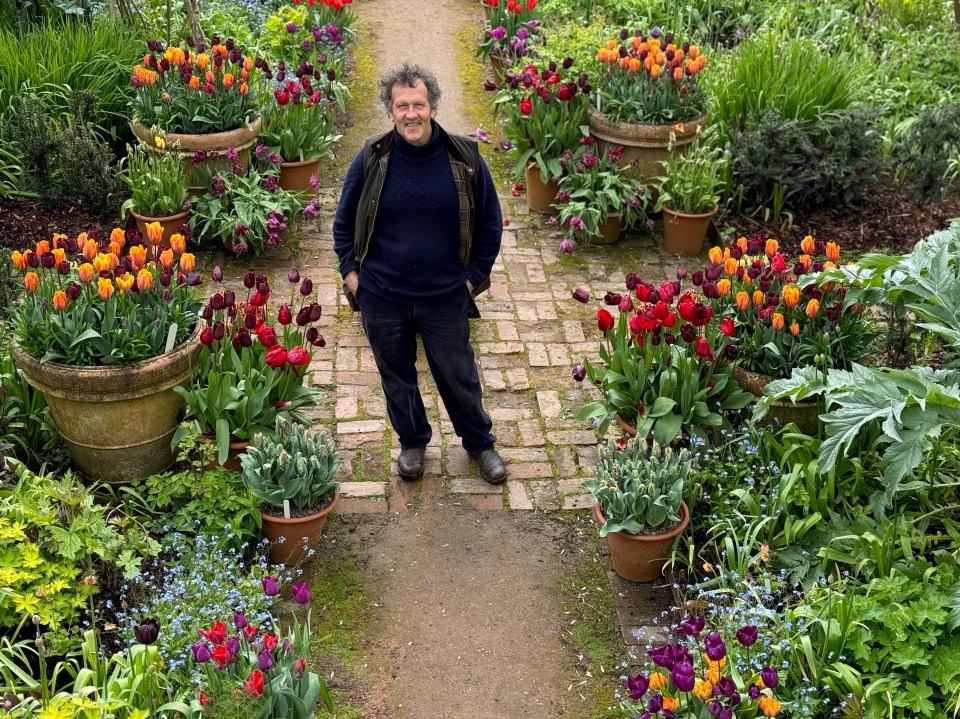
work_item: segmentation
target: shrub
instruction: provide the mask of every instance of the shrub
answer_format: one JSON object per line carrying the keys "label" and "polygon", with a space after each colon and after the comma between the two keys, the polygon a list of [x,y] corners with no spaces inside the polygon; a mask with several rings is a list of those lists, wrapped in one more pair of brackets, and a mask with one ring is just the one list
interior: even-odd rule
{"label": "shrub", "polygon": [[924,108],[897,145],[895,154],[900,164],[897,177],[905,183],[917,203],[940,199],[951,185],[956,175],[956,159],[960,153],[960,102],[943,105],[929,106]]}
{"label": "shrub", "polygon": [[50,117],[40,98],[28,96],[13,98],[9,115],[5,130],[5,136],[22,155],[23,189],[36,193],[46,201],[51,202],[55,199],[57,192],[54,176],[55,161],[60,145],[57,129],[50,123]]}

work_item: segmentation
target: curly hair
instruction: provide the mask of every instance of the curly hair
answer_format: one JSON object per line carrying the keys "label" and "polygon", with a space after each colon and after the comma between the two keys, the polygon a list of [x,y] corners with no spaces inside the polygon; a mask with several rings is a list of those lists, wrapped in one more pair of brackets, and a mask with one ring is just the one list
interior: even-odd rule
{"label": "curly hair", "polygon": [[393,70],[379,80],[380,92],[380,98],[388,113],[392,111],[392,91],[394,86],[399,85],[414,88],[418,81],[423,83],[427,89],[428,99],[431,109],[437,110],[441,96],[441,91],[436,77],[430,72],[417,64],[404,63],[399,67]]}

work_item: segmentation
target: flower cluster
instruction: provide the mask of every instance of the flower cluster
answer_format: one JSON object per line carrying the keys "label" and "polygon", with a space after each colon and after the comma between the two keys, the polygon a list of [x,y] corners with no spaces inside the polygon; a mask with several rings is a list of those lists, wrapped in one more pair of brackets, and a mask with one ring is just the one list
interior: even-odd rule
{"label": "flower cluster", "polygon": [[563,167],[560,161],[565,150],[576,150],[585,131],[587,119],[587,96],[591,89],[584,72],[578,76],[572,72],[573,58],[566,58],[559,65],[552,61],[541,66],[530,64],[515,72],[509,71],[505,74],[506,86],[496,95],[495,104],[504,106],[508,119],[503,131],[512,144],[510,152],[516,163],[516,176],[520,177],[529,162],[537,163],[544,183],[563,174]]}
{"label": "flower cluster", "polygon": [[42,361],[54,360],[74,365],[106,365],[134,363],[163,353],[171,330],[175,326],[176,344],[182,343],[193,330],[201,303],[194,289],[203,279],[195,270],[195,256],[187,252],[184,235],[173,234],[166,249],[160,223],[150,224],[146,246],[139,231],[116,228],[107,236],[93,229],[73,237],[58,233],[50,240],[41,240],[30,249],[11,253],[13,266],[22,273],[26,293],[13,315],[21,348]]}
{"label": "flower cluster", "polygon": [[135,66],[130,79],[136,90],[133,105],[135,120],[147,127],[158,126],[168,133],[215,133],[242,127],[255,112],[255,98],[251,96],[250,74],[255,68],[255,60],[245,55],[231,38],[224,41],[214,35],[209,51],[202,43],[195,43],[188,36],[186,49],[175,45],[167,46],[157,40],[148,40],[148,51],[142,63]]}
{"label": "flower cluster", "polygon": [[703,635],[706,622],[704,615],[688,617],[674,631],[686,640],[679,643],[668,643],[648,651],[648,655],[659,670],[647,674],[643,673],[627,678],[627,686],[631,701],[624,704],[634,718],[649,719],[656,716],[671,717],[686,715],[731,719],[735,716],[777,716],[782,706],[773,692],[780,684],[778,670],[770,665],[755,673],[743,673],[744,668],[749,671],[749,653],[759,636],[757,625],[746,625],[736,631],[736,639],[747,656],[746,665],[735,672],[722,635],[715,631]]}
{"label": "flower cluster", "polygon": [[650,123],[665,123],[692,118],[705,113],[706,99],[699,86],[699,75],[707,63],[699,47],[686,42],[678,44],[672,34],[655,27],[647,33],[622,29],[617,38],[610,39],[605,46],[598,49],[596,58],[604,67],[603,78],[598,89],[603,113],[613,122]]}
{"label": "flower cluster", "polygon": [[[581,381],[586,378],[602,392],[603,399],[584,405],[578,416],[582,419],[598,419],[600,434],[604,433],[615,415],[634,425],[639,436],[651,435],[659,445],[668,446],[685,435],[708,439],[706,429],[730,425],[724,410],[743,409],[752,398],[731,380],[732,363],[739,355],[739,348],[731,338],[734,332],[733,324],[715,316],[712,308],[698,292],[681,287],[687,273],[683,269],[676,280],[655,285],[634,273],[626,276],[626,293],[606,292],[603,304],[617,310],[616,318],[605,306],[596,312],[598,327],[605,337],[599,351],[600,365],[586,361],[573,369],[574,379]],[[589,300],[589,293],[577,288],[573,298],[585,303]]]}
{"label": "flower cluster", "polygon": [[863,306],[846,306],[847,286],[838,281],[818,282],[816,274],[835,267],[842,250],[837,244],[807,236],[800,243],[801,254],[794,259],[782,252],[777,240],[756,235],[750,238],[741,237],[727,247],[712,247],[709,252],[710,266],[703,272],[694,273],[693,280],[717,312],[732,320],[736,329],[734,335],[742,350],[741,366],[748,370],[779,378],[790,376],[793,368],[813,364],[829,368],[849,369],[851,364],[863,357],[873,336]]}
{"label": "flower cluster", "polygon": [[530,20],[519,25],[511,34],[504,25],[499,25],[485,31],[485,38],[478,48],[478,53],[485,56],[497,57],[502,59],[505,67],[513,67],[519,59],[527,57],[536,57],[536,46],[539,42],[540,20]]}

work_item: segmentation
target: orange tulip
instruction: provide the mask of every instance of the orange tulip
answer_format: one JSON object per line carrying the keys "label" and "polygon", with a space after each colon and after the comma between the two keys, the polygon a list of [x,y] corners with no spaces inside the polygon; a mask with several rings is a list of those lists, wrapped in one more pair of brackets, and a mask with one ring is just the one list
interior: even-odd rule
{"label": "orange tulip", "polygon": [[773,717],[777,715],[781,708],[780,702],[775,697],[766,695],[762,695],[758,701],[758,708],[761,710],[765,717]]}
{"label": "orange tulip", "polygon": [[717,288],[719,293],[721,297],[725,297],[729,293],[731,289],[731,281],[725,278],[721,278],[717,283]]}
{"label": "orange tulip", "polygon": [[759,290],[755,290],[752,296],[753,304],[756,306],[761,306],[765,300],[765,296],[763,292]]}
{"label": "orange tulip", "polygon": [[205,53],[199,53],[196,57],[196,63],[200,70],[204,70],[208,66],[210,59],[209,55]]}
{"label": "orange tulip", "polygon": [[772,315],[771,322],[772,328],[777,331],[783,330],[785,324],[784,317],[781,313],[777,312]]}
{"label": "orange tulip", "polygon": [[[66,248],[67,235],[60,233],[54,233],[52,242],[53,248]],[[79,237],[84,236],[85,237],[86,233],[80,233],[77,238],[77,243],[79,247],[81,245]]]}
{"label": "orange tulip", "polygon": [[679,67],[675,67],[673,71],[673,79],[678,82],[682,80],[684,75],[683,68]]}
{"label": "orange tulip", "polygon": [[715,246],[708,251],[708,257],[711,263],[715,266],[719,266],[723,261],[723,255],[722,251],[719,247]]}
{"label": "orange tulip", "polygon": [[827,242],[825,248],[825,252],[827,259],[834,262],[839,258],[841,251],[840,247],[837,243],[831,242]]}
{"label": "orange tulip", "polygon": [[136,282],[138,289],[142,292],[147,292],[153,284],[153,274],[148,270],[144,268],[137,273]]}
{"label": "orange tulip", "polygon": [[155,246],[161,244],[163,237],[163,226],[158,222],[146,223],[146,232],[148,241]]}
{"label": "orange tulip", "polygon": [[772,238],[766,240],[765,247],[765,253],[768,258],[772,259],[777,253],[779,248],[779,244],[777,240]]}
{"label": "orange tulip", "polygon": [[64,248],[59,247],[55,247],[52,252],[56,265],[66,260],[66,252]]}
{"label": "orange tulip", "polygon": [[195,256],[191,253],[183,253],[180,258],[180,267],[184,272],[189,273],[193,271],[195,267]]}
{"label": "orange tulip", "polygon": [[231,73],[225,73],[222,80],[223,85],[225,88],[229,88],[233,85],[235,80],[235,76]]}
{"label": "orange tulip", "polygon": [[100,253],[93,259],[93,266],[97,273],[113,270],[117,265],[114,260],[117,260],[116,255]]}
{"label": "orange tulip", "polygon": [[240,84],[240,93],[243,97],[244,96],[248,95],[249,89],[248,83],[244,82]]}
{"label": "orange tulip", "polygon": [[124,273],[123,275],[119,275],[116,279],[117,288],[122,294],[131,290],[135,282],[135,276],[131,273]]}
{"label": "orange tulip", "polygon": [[97,243],[93,240],[87,240],[82,246],[82,254],[83,258],[90,262],[98,255],[98,248]]}
{"label": "orange tulip", "polygon": [[801,251],[805,254],[812,254],[815,249],[815,242],[812,236],[808,235],[803,238],[800,244]]}
{"label": "orange tulip", "polygon": [[168,249],[161,252],[159,259],[160,264],[163,269],[168,271],[172,270],[174,263],[174,255],[172,250]]}
{"label": "orange tulip", "polygon": [[119,256],[122,251],[122,246],[119,244],[114,242],[110,242],[108,249],[109,253],[114,255]]}
{"label": "orange tulip", "polygon": [[798,304],[800,296],[800,291],[798,287],[794,285],[787,285],[783,288],[782,295],[783,301],[788,308],[793,308]]}
{"label": "orange tulip", "polygon": [[131,259],[132,269],[138,270],[146,265],[147,253],[146,248],[141,245],[132,245],[128,254]]}
{"label": "orange tulip", "polygon": [[667,696],[663,696],[663,709],[673,711],[679,708],[680,704],[679,699]]}
{"label": "orange tulip", "polygon": [[747,292],[743,291],[739,291],[736,295],[735,300],[738,309],[742,310],[746,310],[749,306],[750,298]]}
{"label": "orange tulip", "polygon": [[27,272],[24,276],[24,284],[26,288],[29,292],[34,292],[37,288],[39,284],[39,278],[36,273],[31,271],[32,272]]}
{"label": "orange tulip", "polygon": [[61,311],[65,310],[68,304],[68,300],[66,294],[63,290],[56,290],[52,298],[52,304],[57,311]]}
{"label": "orange tulip", "polygon": [[95,274],[94,266],[88,263],[84,263],[78,267],[78,274],[80,279],[83,283],[88,284],[93,281]]}
{"label": "orange tulip", "polygon": [[824,264],[824,269],[834,269],[838,266],[832,261],[827,260]]}
{"label": "orange tulip", "polygon": [[732,276],[736,275],[739,266],[739,262],[735,259],[731,257],[727,257],[724,261],[723,265],[725,274]]}
{"label": "orange tulip", "polygon": [[170,238],[170,247],[174,252],[176,254],[182,254],[186,249],[186,242],[184,236],[179,233],[174,233]]}
{"label": "orange tulip", "polygon": [[720,671],[716,668],[712,667],[707,670],[705,674],[706,678],[710,683],[715,685],[719,682],[720,678]]}
{"label": "orange tulip", "polygon": [[189,87],[192,89],[197,90],[200,88],[200,84],[199,77],[195,75],[192,75],[189,81]]}
{"label": "orange tulip", "polygon": [[792,323],[789,328],[790,331],[793,336],[798,336],[800,333],[800,325],[797,323]]}
{"label": "orange tulip", "polygon": [[810,318],[814,318],[819,314],[820,306],[819,301],[815,299],[811,299],[807,305],[805,311],[806,316]]}
{"label": "orange tulip", "polygon": [[124,230],[120,228],[114,228],[111,232],[110,239],[110,243],[117,243],[121,248],[125,246],[126,242]]}
{"label": "orange tulip", "polygon": [[254,67],[254,62],[252,58],[248,57],[244,57],[242,65],[244,70],[248,72],[252,71]]}
{"label": "orange tulip", "polygon": [[661,71],[661,65],[653,65],[650,69],[650,74],[651,78],[655,80],[659,78]]}
{"label": "orange tulip", "polygon": [[748,246],[748,241],[746,237],[740,236],[736,242],[736,246],[742,251],[740,252],[746,253]]}
{"label": "orange tulip", "polygon": [[658,672],[656,673],[652,673],[649,678],[649,688],[652,690],[659,690],[668,685],[668,678],[663,674]]}
{"label": "orange tulip", "polygon": [[18,251],[13,251],[11,255],[11,259],[15,267],[19,270],[24,270],[27,266],[27,256]]}
{"label": "orange tulip", "polygon": [[205,78],[206,82],[213,84],[215,80],[215,76],[213,72],[209,70],[207,70],[205,74]]}
{"label": "orange tulip", "polygon": [[105,300],[113,296],[115,290],[112,282],[109,278],[100,277],[98,280],[98,295]]}
{"label": "orange tulip", "polygon": [[37,241],[35,250],[37,255],[40,256],[51,250],[50,242],[46,240],[42,240],[38,242]]}
{"label": "orange tulip", "polygon": [[713,685],[709,681],[703,680],[697,680],[694,687],[693,694],[703,701],[706,701],[713,696],[712,689],[713,691]]}
{"label": "orange tulip", "polygon": [[804,271],[808,271],[812,265],[813,261],[810,255],[802,255],[797,259],[803,267]]}

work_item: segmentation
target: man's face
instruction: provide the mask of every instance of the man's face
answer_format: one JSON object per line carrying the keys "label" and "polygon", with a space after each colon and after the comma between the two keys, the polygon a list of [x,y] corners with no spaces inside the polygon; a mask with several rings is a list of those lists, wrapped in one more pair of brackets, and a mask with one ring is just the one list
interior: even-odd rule
{"label": "man's face", "polygon": [[394,85],[392,89],[392,106],[390,114],[397,130],[406,141],[413,145],[426,145],[430,140],[432,135],[431,120],[436,113],[430,106],[427,89],[423,82],[418,80],[414,87],[409,87],[404,84]]}

